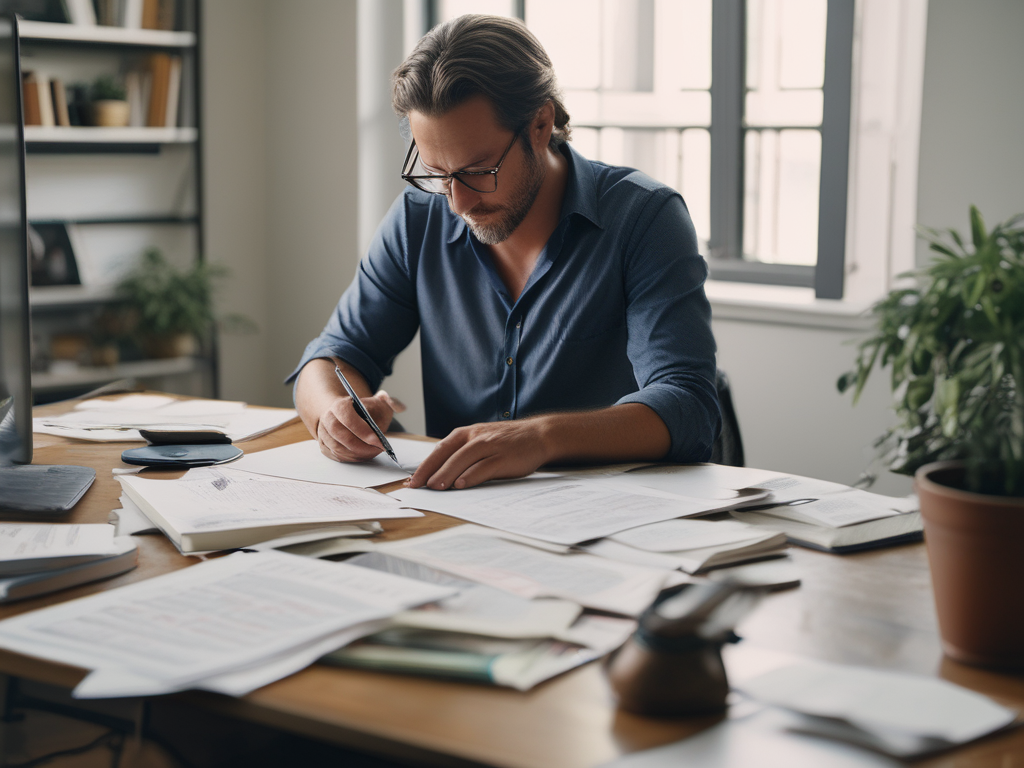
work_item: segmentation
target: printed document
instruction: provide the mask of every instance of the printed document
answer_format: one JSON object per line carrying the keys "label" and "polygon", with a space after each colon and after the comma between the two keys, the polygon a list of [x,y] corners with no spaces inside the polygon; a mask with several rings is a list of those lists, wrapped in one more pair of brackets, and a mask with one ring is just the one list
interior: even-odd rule
{"label": "printed document", "polygon": [[297,418],[297,412],[293,409],[251,407],[241,402],[197,399],[183,400],[147,395],[130,395],[116,400],[89,400],[78,404],[73,411],[55,416],[38,417],[33,420],[33,432],[91,441],[145,441],[137,430],[147,428],[212,429],[225,433],[234,442],[242,441],[256,437]]}
{"label": "printed document", "polygon": [[509,481],[494,482],[463,490],[435,491],[422,488],[414,489],[402,488],[389,494],[411,507],[440,513],[478,524],[550,542],[570,545],[611,535],[638,526],[684,516],[704,514],[723,508],[720,500],[683,499],[638,486],[631,491],[621,489],[610,480],[590,478],[576,479],[565,477],[536,477]]}
{"label": "printed document", "polygon": [[636,617],[647,607],[663,586],[670,572],[622,563],[583,553],[557,554],[504,539],[499,534],[477,526],[462,525],[432,534],[376,545],[376,550],[414,561],[502,590],[530,598],[547,596],[566,599],[594,609]]}
{"label": "printed document", "polygon": [[275,552],[238,553],[119,588],[0,621],[0,647],[37,657],[94,670],[75,690],[76,697],[101,697],[159,694],[194,686],[207,678],[251,667],[364,622],[383,618],[410,607],[451,596],[452,589],[358,567]]}
{"label": "printed document", "polygon": [[247,454],[231,464],[232,468],[254,473],[310,482],[344,485],[366,488],[406,479],[433,450],[436,443],[389,436],[388,440],[396,454],[401,468],[383,453],[368,462],[344,463],[335,461],[323,455],[315,440],[308,440],[262,451]]}
{"label": "printed document", "polygon": [[123,544],[114,541],[115,528],[108,524],[40,524],[0,523],[0,575],[8,576],[68,566],[87,561],[115,555],[122,549]]}
{"label": "printed document", "polygon": [[245,546],[299,531],[300,527],[321,527],[332,523],[422,516],[385,495],[370,490],[297,481],[258,475],[222,467],[192,469],[179,479],[159,480],[130,475],[118,476],[126,495],[184,552],[204,551]]}

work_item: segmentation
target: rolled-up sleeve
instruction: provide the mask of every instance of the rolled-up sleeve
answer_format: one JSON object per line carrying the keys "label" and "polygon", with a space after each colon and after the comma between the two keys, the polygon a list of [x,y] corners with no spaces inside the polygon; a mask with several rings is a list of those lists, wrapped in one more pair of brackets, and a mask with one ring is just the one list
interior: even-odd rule
{"label": "rolled-up sleeve", "polygon": [[698,252],[696,234],[682,198],[671,190],[663,189],[653,196],[637,221],[628,245],[625,278],[628,336],[627,353],[640,389],[619,399],[618,403],[642,403],[654,410],[665,423],[671,435],[671,448],[667,460],[678,462],[708,461],[722,424],[715,384],[715,343],[711,328],[711,309],[704,292],[708,266]]}
{"label": "rolled-up sleeve", "polygon": [[375,234],[367,253],[360,261],[355,278],[341,297],[322,332],[307,345],[299,363],[285,381],[290,384],[310,359],[339,357],[357,369],[374,391],[391,372],[394,359],[413,339],[419,324],[413,269],[411,265],[407,229],[408,195],[401,195],[394,203]]}

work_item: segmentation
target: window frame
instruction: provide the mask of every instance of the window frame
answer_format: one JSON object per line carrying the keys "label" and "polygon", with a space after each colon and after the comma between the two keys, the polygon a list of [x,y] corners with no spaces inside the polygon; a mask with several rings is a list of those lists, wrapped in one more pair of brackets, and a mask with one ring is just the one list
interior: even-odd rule
{"label": "window frame", "polygon": [[[746,0],[712,0],[712,46],[710,196],[710,237],[707,258],[711,279],[748,283],[813,288],[817,299],[842,299],[844,294],[850,154],[851,108],[856,0],[827,0],[827,11],[822,123],[814,129],[821,133],[817,261],[814,266],[762,263],[743,258],[744,138],[747,127],[743,118],[746,90]],[[438,0],[421,0],[425,32],[439,22]],[[513,15],[525,21],[525,0],[511,0]]]}

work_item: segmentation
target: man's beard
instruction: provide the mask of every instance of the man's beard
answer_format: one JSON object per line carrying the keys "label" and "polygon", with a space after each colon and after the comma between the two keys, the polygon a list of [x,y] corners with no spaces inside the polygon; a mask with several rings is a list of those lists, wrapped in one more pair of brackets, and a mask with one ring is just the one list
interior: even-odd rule
{"label": "man's beard", "polygon": [[[480,242],[486,245],[495,245],[507,240],[527,216],[540,191],[544,178],[544,171],[542,161],[524,141],[523,144],[526,163],[524,175],[515,187],[510,197],[510,202],[504,206],[493,208],[478,206],[472,211],[462,217],[472,232]],[[497,213],[498,217],[496,221],[486,224],[472,221],[473,212],[480,214]]]}

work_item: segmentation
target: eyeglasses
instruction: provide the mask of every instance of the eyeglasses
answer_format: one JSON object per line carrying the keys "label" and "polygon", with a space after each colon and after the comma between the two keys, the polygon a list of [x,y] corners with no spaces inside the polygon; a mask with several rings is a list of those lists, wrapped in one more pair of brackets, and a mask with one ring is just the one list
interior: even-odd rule
{"label": "eyeglasses", "polygon": [[426,174],[414,140],[408,151],[401,176],[406,182],[423,191],[434,194],[449,195],[451,190],[451,180],[455,179],[471,190],[481,193],[494,193],[497,188],[497,175],[505,158],[520,135],[516,130],[511,141],[501,156],[496,166],[488,168],[467,168],[447,174]]}

